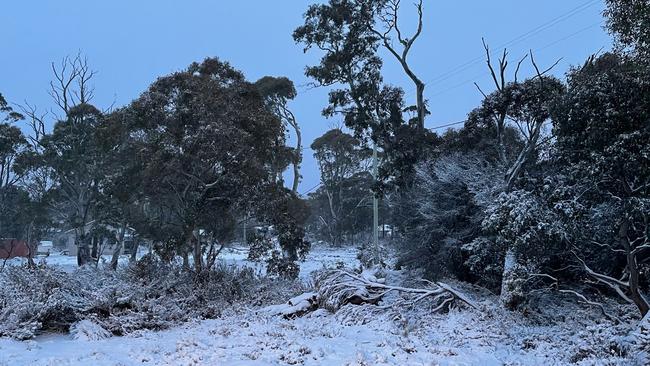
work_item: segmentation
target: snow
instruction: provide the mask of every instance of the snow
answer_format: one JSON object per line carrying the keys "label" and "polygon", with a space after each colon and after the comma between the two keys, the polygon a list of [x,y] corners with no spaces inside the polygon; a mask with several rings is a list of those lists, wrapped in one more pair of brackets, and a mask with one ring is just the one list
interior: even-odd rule
{"label": "snow", "polygon": [[[35,341],[21,342],[4,339],[0,340],[0,365],[133,365],[137,364],[168,365],[361,365],[555,365],[569,364],[556,356],[564,356],[579,346],[563,338],[563,334],[555,338],[550,327],[531,327],[514,324],[507,318],[501,322],[484,318],[473,312],[457,311],[419,323],[381,317],[364,325],[343,325],[337,316],[321,311],[302,318],[288,320],[251,309],[243,309],[224,318],[190,323],[167,331],[143,333],[101,340],[75,340],[70,336],[46,336]],[[597,329],[574,329],[577,336],[589,334]],[[593,358],[577,364],[599,365],[601,360]],[[632,364],[622,359],[612,358],[610,365]]]}
{"label": "snow", "polygon": [[433,362],[444,360],[449,365],[465,362],[470,364],[501,365],[500,361],[488,352],[475,352],[454,347],[433,347],[422,353],[429,346],[414,336],[395,334],[390,322],[376,322],[369,325],[341,326],[333,316],[299,318],[292,321],[273,318],[250,311],[245,311],[237,316],[185,325],[169,331],[159,332],[148,332],[138,335],[97,341],[87,340],[82,345],[69,337],[48,337],[35,342],[0,341],[0,363],[16,365],[132,365],[136,364],[169,365],[214,365],[218,364],[239,365],[265,365],[288,364],[321,365],[429,365]]}
{"label": "snow", "polygon": [[[436,315],[430,313],[426,306],[369,313],[366,317],[350,316],[358,306],[348,305],[335,314],[320,309],[292,320],[282,317],[291,306],[303,309],[309,304],[313,294],[298,296],[279,306],[235,307],[224,309],[219,319],[197,320],[163,331],[137,331],[122,337],[110,337],[90,321],[85,320],[75,325],[70,335],[45,335],[23,342],[5,338],[0,338],[0,365],[62,366],[93,365],[332,365],[587,365],[644,365],[643,354],[633,349],[635,320],[627,318],[627,324],[615,325],[600,317],[596,310],[570,302],[542,301],[543,306],[530,315],[502,310],[495,295],[474,292],[472,298],[478,300],[479,309],[453,308],[449,313]],[[355,248],[334,249],[316,247],[301,266],[300,277],[307,282],[312,271],[325,267],[336,268],[342,265],[358,267]],[[247,262],[245,249],[232,248],[223,253],[224,261],[241,266],[252,265],[261,270],[263,265]],[[401,272],[389,271],[391,284],[405,277]],[[450,286],[468,293],[471,289],[458,282],[449,282]],[[61,258],[54,258],[58,266],[70,265]],[[620,312],[634,313],[627,308],[616,308]]]}

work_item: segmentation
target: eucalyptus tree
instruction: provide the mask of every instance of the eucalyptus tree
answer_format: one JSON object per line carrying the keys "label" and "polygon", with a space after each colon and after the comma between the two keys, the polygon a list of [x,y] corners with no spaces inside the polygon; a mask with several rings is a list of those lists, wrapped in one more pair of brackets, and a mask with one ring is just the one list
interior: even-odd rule
{"label": "eucalyptus tree", "polygon": [[99,194],[100,182],[106,176],[102,168],[102,159],[96,132],[104,117],[98,109],[89,104],[80,104],[68,109],[65,120],[58,121],[55,125],[52,133],[44,136],[41,142],[44,147],[42,157],[44,164],[51,169],[53,175],[54,183],[51,194],[51,212],[64,227],[74,230],[76,244],[78,248],[78,264],[82,266],[90,263],[91,258],[92,224],[95,218]]}
{"label": "eucalyptus tree", "polygon": [[[323,227],[328,234],[328,239],[332,245],[340,245],[344,234],[353,230],[356,216],[370,216],[361,209],[368,207],[371,196],[369,191],[372,184],[372,179],[369,173],[369,160],[371,156],[370,150],[362,145],[360,141],[352,136],[343,132],[339,129],[334,129],[327,132],[313,142],[311,146],[321,174],[321,186],[311,198],[315,199],[324,198],[326,209],[314,212]],[[367,188],[365,194],[358,189]]]}
{"label": "eucalyptus tree", "polygon": [[285,126],[290,126],[294,131],[296,135],[296,146],[292,153],[291,159],[291,163],[293,167],[293,181],[291,187],[292,193],[297,194],[298,186],[301,178],[300,171],[300,165],[302,161],[302,135],[301,130],[295,115],[288,106],[289,101],[294,99],[297,95],[296,90],[292,81],[285,77],[277,77],[265,76],[257,81],[255,84],[265,101],[267,108],[273,112],[282,121]]}
{"label": "eucalyptus tree", "polygon": [[637,306],[641,314],[646,315],[650,309],[646,285],[648,279],[645,261],[649,258],[650,241],[648,234],[650,230],[650,105],[650,75],[644,64],[620,55],[607,53],[599,57],[592,57],[581,67],[570,71],[567,92],[559,101],[553,111],[554,129],[557,140],[557,164],[564,167],[561,173],[566,178],[565,189],[570,190],[571,198],[582,209],[566,219],[566,226],[575,228],[569,251],[589,278],[615,291],[625,300]]}
{"label": "eucalyptus tree", "polygon": [[193,63],[187,69],[160,78],[129,107],[132,118],[131,133],[141,137],[141,146],[137,152],[142,163],[143,192],[147,199],[150,212],[157,212],[156,217],[161,220],[161,226],[169,235],[168,244],[180,254],[192,251],[196,270],[202,270],[205,233],[219,233],[223,228],[222,216],[235,216],[237,210],[255,203],[262,198],[261,193],[269,186],[275,186],[273,161],[285,148],[285,136],[282,121],[266,108],[265,102],[254,85],[246,81],[242,73],[216,58],[209,58],[200,63]]}
{"label": "eucalyptus tree", "polygon": [[642,57],[647,61],[650,56],[650,1],[646,0],[606,0],[606,10],[604,11],[607,21],[607,28],[614,37],[618,48],[625,51],[631,51],[634,55]]}

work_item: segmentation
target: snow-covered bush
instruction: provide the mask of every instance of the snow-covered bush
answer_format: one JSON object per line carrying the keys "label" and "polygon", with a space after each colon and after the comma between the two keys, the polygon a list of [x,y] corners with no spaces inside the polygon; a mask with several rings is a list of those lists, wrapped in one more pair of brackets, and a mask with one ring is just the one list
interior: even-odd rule
{"label": "snow-covered bush", "polygon": [[[373,267],[375,261],[377,256],[376,249],[373,243],[369,241],[365,241],[358,247],[357,258],[363,267],[364,268],[369,268]],[[379,257],[383,262],[390,258],[390,254],[388,249],[384,243],[379,243]]]}
{"label": "snow-covered bush", "polygon": [[70,333],[75,340],[79,340],[90,341],[99,340],[108,338],[112,336],[112,334],[94,321],[86,319],[73,324],[70,328]]}
{"label": "snow-covered bush", "polygon": [[405,239],[401,246],[400,264],[424,269],[427,278],[441,278],[451,276],[466,280],[473,280],[483,277],[478,274],[472,278],[464,264],[465,256],[471,254],[462,247],[479,236],[485,207],[491,202],[492,197],[498,186],[499,178],[499,169],[475,154],[451,154],[439,157],[435,161],[423,162],[417,166],[415,186],[405,205],[411,207],[411,212]]}
{"label": "snow-covered bush", "polygon": [[300,266],[296,262],[284,257],[277,251],[273,251],[271,257],[267,261],[267,274],[279,277],[285,279],[295,279],[299,276]]}
{"label": "snow-covered bush", "polygon": [[468,269],[472,277],[476,278],[476,283],[490,289],[498,289],[501,284],[501,278],[503,269],[504,251],[493,241],[486,237],[478,237],[472,241],[461,246],[465,260],[464,264]]}
{"label": "snow-covered bush", "polygon": [[[250,248],[248,256],[248,260],[259,262],[266,262],[267,266],[266,272],[269,275],[285,279],[296,279],[299,273],[300,267],[296,260],[297,258],[293,258],[285,252],[282,248],[281,240],[292,240],[286,238],[292,236],[286,233],[278,235],[273,230],[269,233],[263,234],[256,234],[251,241]],[[304,257],[305,252],[301,253]]]}
{"label": "snow-covered bush", "polygon": [[218,265],[213,269],[195,273],[183,270],[179,267],[165,264],[153,257],[146,257],[137,263],[116,272],[83,267],[70,274],[54,268],[31,269],[15,266],[7,267],[0,275],[0,281],[4,284],[0,289],[0,336],[7,336],[19,339],[29,339],[42,332],[72,332],[80,337],[91,339],[102,333],[97,329],[90,329],[97,326],[115,335],[122,335],[142,329],[160,330],[191,319],[220,317],[224,310],[237,303],[257,305],[294,295],[301,290],[291,286],[286,286],[286,282],[258,277],[251,268],[240,269],[234,266]]}

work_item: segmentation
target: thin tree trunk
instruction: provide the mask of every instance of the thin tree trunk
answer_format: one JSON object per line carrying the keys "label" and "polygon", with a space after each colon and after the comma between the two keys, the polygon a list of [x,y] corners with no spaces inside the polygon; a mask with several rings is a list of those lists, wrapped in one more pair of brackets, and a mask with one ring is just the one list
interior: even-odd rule
{"label": "thin tree trunk", "polygon": [[300,173],[300,166],[302,159],[302,138],[300,129],[296,121],[292,125],[296,133],[297,142],[296,147],[297,154],[296,159],[293,163],[293,175],[294,175],[293,179],[292,192],[297,195],[298,186],[301,178]]}
{"label": "thin tree trunk", "polygon": [[523,170],[523,167],[530,157],[533,152],[535,151],[543,123],[543,121],[536,123],[536,124],[532,134],[529,139],[525,146],[520,153],[517,159],[513,165],[508,171],[506,177],[506,191],[510,192],[516,180],[520,175]]}
{"label": "thin tree trunk", "polygon": [[126,228],[126,224],[127,223],[123,222],[120,228],[119,237],[118,235],[118,240],[115,245],[115,247],[113,251],[111,260],[110,267],[112,270],[116,270],[117,268],[119,257],[122,251],[124,240]]}
{"label": "thin tree trunk", "polygon": [[505,147],[504,143],[503,134],[505,127],[505,122],[506,114],[504,113],[499,115],[499,119],[497,121],[497,135],[498,153],[499,159],[502,164],[505,164],[506,160]]}
{"label": "thin tree trunk", "polygon": [[133,246],[130,258],[130,262],[132,263],[136,261],[137,259],[137,254],[139,246],[139,242],[137,238],[133,238]]}
{"label": "thin tree trunk", "polygon": [[87,265],[90,261],[90,245],[89,241],[92,239],[85,233],[82,233],[75,238],[77,249],[77,256],[78,266],[82,266]]}
{"label": "thin tree trunk", "polygon": [[29,226],[28,230],[27,241],[28,251],[29,249],[28,256],[28,267],[31,268],[35,268],[35,265],[33,257],[34,256],[34,252],[37,251],[37,245],[35,250],[32,236],[33,226],[33,221],[32,221]]}
{"label": "thin tree trunk", "polygon": [[200,236],[198,230],[193,230],[193,235],[192,233],[193,241],[193,249],[194,267],[196,272],[201,272],[203,265],[202,257],[201,244]]}
{"label": "thin tree trunk", "polygon": [[417,77],[413,76],[412,78],[415,84],[416,84],[417,100],[418,125],[419,130],[424,130],[425,124],[424,126],[426,115],[426,109],[424,97],[425,84],[418,79]]}
{"label": "thin tree trunk", "polygon": [[190,268],[189,263],[189,254],[186,249],[182,253],[182,259],[183,261],[182,266],[183,270],[188,271],[189,271]]}
{"label": "thin tree trunk", "polygon": [[630,298],[638,308],[642,316],[646,315],[650,309],[648,302],[641,293],[639,287],[639,268],[636,256],[631,246],[628,238],[629,224],[628,220],[626,218],[619,227],[619,240],[622,247],[626,250],[627,267],[630,275],[628,283],[629,283]]}

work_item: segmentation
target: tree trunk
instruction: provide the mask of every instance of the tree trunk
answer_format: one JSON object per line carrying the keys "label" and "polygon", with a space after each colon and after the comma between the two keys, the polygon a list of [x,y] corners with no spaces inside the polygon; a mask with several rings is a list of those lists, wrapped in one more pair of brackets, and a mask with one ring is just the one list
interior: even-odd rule
{"label": "tree trunk", "polygon": [[193,241],[193,249],[194,267],[196,272],[201,272],[203,267],[202,253],[201,246],[201,242],[199,232],[196,228],[192,233]]}
{"label": "tree trunk", "polygon": [[29,225],[27,238],[28,256],[28,267],[31,268],[35,268],[36,266],[33,258],[38,249],[37,250],[38,245],[33,242],[35,242],[32,235],[33,227],[33,220]]}
{"label": "tree trunk", "polygon": [[138,242],[137,238],[133,238],[133,246],[130,258],[130,262],[132,263],[136,261],[137,259],[137,255],[139,244],[139,240]]}
{"label": "tree trunk", "polygon": [[296,121],[296,123],[293,126],[296,133],[297,141],[296,147],[297,155],[293,164],[293,172],[294,176],[293,178],[292,193],[297,194],[298,187],[300,180],[300,166],[302,159],[302,138],[300,129]]}
{"label": "tree trunk", "polygon": [[188,271],[189,271],[190,268],[189,263],[189,254],[185,249],[182,253],[182,259],[183,261],[182,266],[183,270]]}
{"label": "tree trunk", "polygon": [[498,153],[499,159],[502,164],[505,164],[506,160],[505,147],[503,138],[503,134],[505,127],[505,122],[506,114],[504,113],[499,115],[497,122],[497,133]]}
{"label": "tree trunk", "polygon": [[414,83],[416,84],[417,102],[418,123],[418,127],[420,130],[424,130],[425,124],[424,126],[426,115],[426,108],[424,98],[424,94],[425,84],[415,77],[413,77]]}
{"label": "tree trunk", "polygon": [[543,123],[543,121],[537,123],[528,141],[525,146],[520,153],[517,159],[513,165],[508,171],[506,177],[506,191],[509,192],[512,188],[516,180],[520,175],[523,170],[523,167],[530,157],[533,152],[535,151]]}
{"label": "tree trunk", "polygon": [[123,222],[120,228],[119,237],[118,235],[118,240],[115,245],[115,247],[113,251],[111,260],[110,267],[112,270],[116,270],[117,268],[119,256],[121,254],[123,246],[126,228],[126,224],[127,223]]}
{"label": "tree trunk", "polygon": [[627,263],[627,268],[629,272],[629,284],[630,298],[638,308],[642,316],[646,315],[650,309],[647,299],[641,294],[639,287],[639,268],[636,256],[636,253],[634,253],[628,238],[629,224],[628,220],[624,219],[619,228],[619,240],[623,249],[625,247]]}
{"label": "tree trunk", "polygon": [[90,251],[90,244],[89,242],[91,239],[87,234],[83,233],[75,238],[77,249],[77,256],[78,266],[82,266],[86,265],[91,262]]}
{"label": "tree trunk", "polygon": [[91,239],[91,255],[90,253],[91,259],[93,259],[95,262],[98,258],[99,254],[99,238],[95,236],[92,236]]}
{"label": "tree trunk", "polygon": [[522,295],[522,286],[521,274],[517,272],[520,268],[515,252],[512,248],[508,248],[505,255],[504,265],[501,284],[500,301],[507,309],[514,309],[520,304],[523,299]]}

